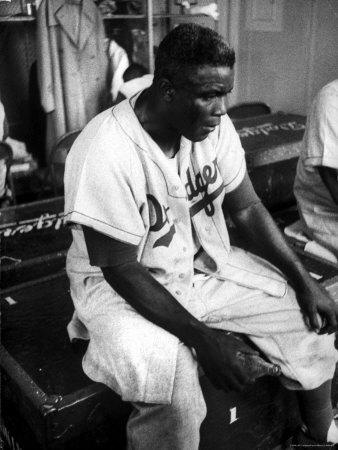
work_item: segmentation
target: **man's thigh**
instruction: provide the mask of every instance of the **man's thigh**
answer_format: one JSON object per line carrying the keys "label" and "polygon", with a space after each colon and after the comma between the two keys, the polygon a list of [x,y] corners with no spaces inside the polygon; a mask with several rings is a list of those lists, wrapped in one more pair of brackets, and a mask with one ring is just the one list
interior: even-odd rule
{"label": "man's thigh", "polygon": [[222,324],[226,324],[234,331],[257,335],[258,336],[286,331],[290,332],[299,330],[303,331],[306,327],[293,289],[288,286],[284,296],[272,296],[259,289],[246,287],[232,281],[219,279],[214,277],[208,277],[195,283],[195,297],[201,300],[202,305],[199,309],[200,319],[207,324],[216,328],[223,328]]}
{"label": "man's thigh", "polygon": [[230,281],[225,281],[210,277],[195,284],[197,297],[202,298],[204,313],[198,318],[211,327],[246,334],[268,358],[272,362],[281,365],[283,375],[281,380],[285,386],[291,389],[314,389],[333,376],[337,359],[337,352],[334,347],[334,335],[318,335],[307,328],[293,289],[289,286],[284,296],[280,297],[274,297],[260,290],[247,288]]}
{"label": "man's thigh", "polygon": [[90,340],[87,351],[83,360],[83,369],[90,378],[105,384],[122,396],[123,400],[130,401],[140,401],[156,403],[170,403],[174,380],[178,340],[176,337],[157,326],[143,317],[123,299],[115,293],[105,280],[93,279],[87,279],[83,294],[78,296],[78,300],[74,302],[78,316],[87,329]]}

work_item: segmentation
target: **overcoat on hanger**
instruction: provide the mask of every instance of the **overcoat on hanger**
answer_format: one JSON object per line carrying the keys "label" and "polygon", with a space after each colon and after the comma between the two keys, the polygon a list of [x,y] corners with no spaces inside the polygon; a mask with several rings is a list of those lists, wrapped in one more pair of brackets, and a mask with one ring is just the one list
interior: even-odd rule
{"label": "overcoat on hanger", "polygon": [[83,127],[97,114],[102,111],[107,90],[107,74],[108,60],[104,43],[105,34],[103,21],[101,13],[92,0],[82,0],[78,6],[66,0],[42,0],[37,15],[37,57],[39,86],[42,106],[47,114],[47,127],[46,148],[48,161],[51,148],[58,138],[67,132]]}

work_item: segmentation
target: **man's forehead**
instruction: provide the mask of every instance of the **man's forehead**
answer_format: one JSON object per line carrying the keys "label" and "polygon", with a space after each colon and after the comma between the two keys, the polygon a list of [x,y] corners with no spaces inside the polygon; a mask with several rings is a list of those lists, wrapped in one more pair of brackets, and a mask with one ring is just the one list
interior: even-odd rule
{"label": "man's forehead", "polygon": [[234,76],[234,68],[226,66],[216,66],[205,65],[201,66],[189,66],[183,71],[179,74],[177,78],[179,79],[180,83],[187,85],[199,87],[204,86],[206,87],[219,84],[220,85],[227,84],[225,85],[233,84]]}

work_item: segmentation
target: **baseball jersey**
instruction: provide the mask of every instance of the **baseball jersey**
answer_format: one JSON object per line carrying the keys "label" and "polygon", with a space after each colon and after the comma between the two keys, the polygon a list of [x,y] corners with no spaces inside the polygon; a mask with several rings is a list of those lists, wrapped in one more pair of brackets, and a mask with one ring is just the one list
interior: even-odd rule
{"label": "baseball jersey", "polygon": [[311,237],[317,240],[338,254],[338,206],[334,201],[328,189],[324,184],[318,170],[318,165],[336,169],[338,178],[338,79],[323,87],[314,100],[308,119],[300,157],[298,163],[294,189],[301,217]]}
{"label": "baseball jersey", "polygon": [[[184,305],[189,295],[194,267],[207,272],[225,273],[227,256],[230,250],[229,237],[222,209],[223,196],[237,187],[243,179],[246,169],[244,152],[232,123],[227,116],[223,116],[220,125],[202,142],[194,143],[182,137],[177,157],[180,175],[150,136],[141,126],[133,109],[136,97],[131,102],[125,101],[100,114],[89,123],[75,142],[67,158],[65,174],[65,213],[66,221],[75,225],[73,231],[73,242],[68,255],[68,265],[85,276],[101,273],[99,268],[90,266],[82,232],[80,225],[85,225],[116,239],[138,246],[138,261]],[[198,259],[194,261],[195,245],[192,234],[192,226],[204,251]]]}

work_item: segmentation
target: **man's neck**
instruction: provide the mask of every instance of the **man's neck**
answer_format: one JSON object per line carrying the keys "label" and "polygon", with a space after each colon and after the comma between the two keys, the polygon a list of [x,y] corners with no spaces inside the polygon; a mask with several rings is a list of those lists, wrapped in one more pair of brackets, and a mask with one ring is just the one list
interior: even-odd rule
{"label": "man's neck", "polygon": [[169,158],[173,157],[179,150],[181,136],[176,130],[168,125],[168,121],[165,112],[161,107],[156,98],[156,94],[150,87],[140,95],[137,100],[135,106],[135,113],[142,126],[145,130],[157,144],[166,156]]}

